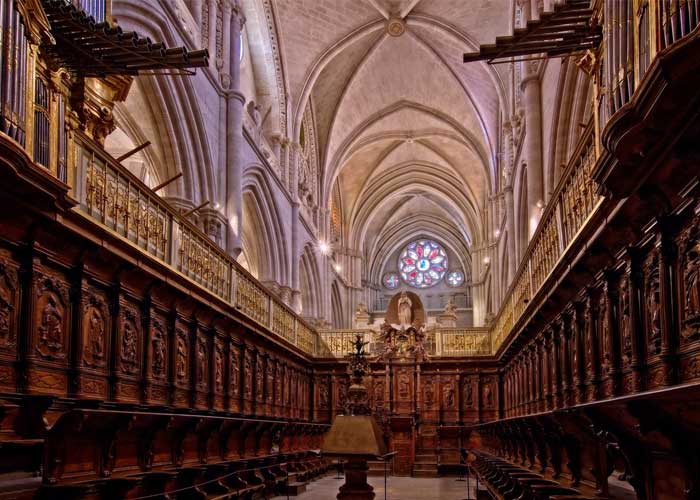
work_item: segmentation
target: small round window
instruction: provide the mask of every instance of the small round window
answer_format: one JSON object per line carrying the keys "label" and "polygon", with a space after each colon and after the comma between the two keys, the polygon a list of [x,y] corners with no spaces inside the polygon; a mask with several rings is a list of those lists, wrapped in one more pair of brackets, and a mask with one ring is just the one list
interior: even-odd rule
{"label": "small round window", "polygon": [[396,289],[400,283],[400,279],[397,273],[386,273],[383,278],[383,284],[385,288],[390,289]]}
{"label": "small round window", "polygon": [[460,271],[452,271],[447,274],[446,281],[449,286],[453,287],[457,287],[461,286],[464,282],[464,274]]}

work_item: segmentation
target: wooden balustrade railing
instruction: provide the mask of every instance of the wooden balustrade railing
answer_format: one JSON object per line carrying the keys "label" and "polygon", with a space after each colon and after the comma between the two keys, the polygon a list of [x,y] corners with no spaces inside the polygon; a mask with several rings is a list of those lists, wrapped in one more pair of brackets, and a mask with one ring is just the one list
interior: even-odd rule
{"label": "wooden balustrade railing", "polygon": [[79,133],[75,133],[74,194],[79,203],[77,210],[110,230],[213,294],[232,305],[254,321],[311,356],[316,352],[317,333],[197,228],[183,217],[90,139]]}
{"label": "wooden balustrade railing", "polygon": [[591,173],[597,159],[593,124],[589,123],[581,137],[578,144],[540,221],[537,229],[526,251],[525,256],[495,320],[492,332],[492,349],[494,354],[526,310],[531,298],[536,295],[560,260],[565,251],[576,238],[579,232],[598,206],[601,199],[597,194],[591,177]]}

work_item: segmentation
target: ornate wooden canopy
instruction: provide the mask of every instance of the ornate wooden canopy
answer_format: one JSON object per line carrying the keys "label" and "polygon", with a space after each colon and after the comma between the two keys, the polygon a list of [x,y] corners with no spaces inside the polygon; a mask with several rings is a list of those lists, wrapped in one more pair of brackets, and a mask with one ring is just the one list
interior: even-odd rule
{"label": "ornate wooden canopy", "polygon": [[602,39],[602,27],[592,20],[593,11],[588,0],[568,0],[564,3],[557,4],[552,11],[542,13],[540,19],[528,21],[526,28],[515,28],[513,35],[497,37],[495,44],[489,44],[481,45],[478,52],[464,54],[463,61],[469,62],[486,60],[490,63],[502,59],[519,57],[537,54],[542,54],[548,57],[556,57],[597,47]]}
{"label": "ornate wooden canopy", "polygon": [[193,51],[189,51],[184,47],[167,48],[162,42],[152,42],[150,38],[141,36],[133,31],[124,31],[118,26],[113,25],[108,22],[97,23],[94,18],[66,0],[40,0],[50,24],[51,32],[57,43],[48,46],[49,51],[60,60],[61,64],[82,76],[97,77],[120,74],[135,75],[142,71],[153,70],[184,70],[188,68],[204,67],[208,65],[208,53],[206,49]]}

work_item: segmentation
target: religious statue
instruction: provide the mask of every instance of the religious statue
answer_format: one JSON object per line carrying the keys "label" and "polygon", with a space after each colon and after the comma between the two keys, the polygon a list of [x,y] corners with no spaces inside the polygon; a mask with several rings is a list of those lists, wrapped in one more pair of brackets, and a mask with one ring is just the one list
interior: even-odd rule
{"label": "religious statue", "polygon": [[182,335],[178,335],[177,342],[176,365],[176,374],[178,379],[182,379],[186,376],[187,350],[185,340]]}
{"label": "religious statue", "polygon": [[399,395],[401,399],[407,399],[409,396],[409,380],[408,376],[403,372],[399,377]]}
{"label": "religious statue", "polygon": [[198,385],[206,385],[206,344],[201,340],[198,344],[196,356],[197,380]]}
{"label": "religious statue", "polygon": [[49,296],[45,306],[42,311],[42,318],[41,325],[39,329],[40,333],[40,341],[48,346],[53,350],[58,350],[62,349],[62,328],[61,330],[62,316],[58,308],[56,300],[53,296]]}
{"label": "religious statue", "polygon": [[153,361],[152,370],[154,376],[158,376],[162,375],[165,369],[166,347],[163,334],[159,332],[155,334],[152,342],[153,350]]}
{"label": "religious statue", "polygon": [[91,308],[88,323],[89,355],[96,360],[101,360],[104,355],[104,321],[101,315],[95,308]]}
{"label": "religious statue", "polygon": [[398,312],[398,319],[399,325],[404,326],[408,326],[412,324],[412,303],[411,299],[407,296],[406,292],[402,292],[398,302],[397,308]]}
{"label": "religious statue", "polygon": [[356,315],[366,315],[368,314],[368,310],[367,305],[361,302],[361,303],[358,304],[356,311]]}
{"label": "religious statue", "polygon": [[444,309],[443,314],[450,315],[455,315],[456,313],[456,309],[457,309],[452,296],[450,296],[446,304]]}

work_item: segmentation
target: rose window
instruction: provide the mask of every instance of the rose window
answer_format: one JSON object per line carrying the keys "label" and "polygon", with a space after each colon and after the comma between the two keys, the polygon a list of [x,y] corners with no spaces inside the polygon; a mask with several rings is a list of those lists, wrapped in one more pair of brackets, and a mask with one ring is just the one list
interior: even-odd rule
{"label": "rose window", "polygon": [[408,244],[399,257],[398,266],[402,279],[411,286],[418,288],[426,288],[431,287],[439,283],[444,277],[448,264],[446,252],[437,242],[430,240],[425,240],[421,239]]}

